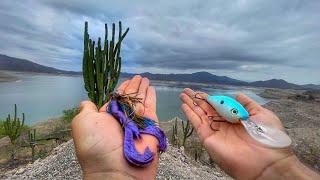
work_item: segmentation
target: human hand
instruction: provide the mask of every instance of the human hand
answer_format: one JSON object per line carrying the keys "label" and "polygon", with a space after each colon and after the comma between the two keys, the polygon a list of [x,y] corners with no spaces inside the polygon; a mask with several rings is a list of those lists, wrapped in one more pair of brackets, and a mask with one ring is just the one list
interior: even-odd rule
{"label": "human hand", "polygon": [[[207,116],[216,116],[218,115],[214,108],[205,101],[195,98],[195,92],[190,89],[186,89],[181,93],[180,97],[183,103],[182,105],[182,109],[188,119],[194,127],[200,140],[213,160],[226,172],[233,177],[240,179],[250,179],[267,178],[271,178],[268,175],[277,172],[281,173],[282,170],[290,168],[295,164],[299,164],[297,159],[292,152],[291,148],[274,149],[265,147],[252,139],[241,124],[233,124],[226,122],[213,122],[214,129],[219,129],[219,131],[215,131],[210,127],[211,121]],[[250,113],[250,118],[255,121],[270,125],[282,130],[283,130],[282,124],[278,117],[275,114],[256,103],[248,97],[243,94],[239,94],[236,98],[246,109]],[[206,98],[207,94],[201,94],[202,98]]]}
{"label": "human hand", "polygon": [[[127,179],[155,179],[159,156],[158,155],[158,141],[154,136],[143,134],[141,140],[135,141],[136,147],[141,154],[147,146],[156,154],[154,161],[146,167],[137,167],[128,163],[125,158],[123,152],[123,132],[122,128],[116,119],[106,112],[107,103],[99,111],[91,101],[83,101],[80,106],[80,113],[72,120],[72,135],[75,143],[76,153],[82,169],[84,179],[112,179],[116,178]],[[125,81],[119,86],[118,91],[121,94],[133,94],[137,93],[137,97],[142,99],[142,103],[136,104],[136,112],[140,115],[154,120],[158,122],[156,111],[156,93],[154,87],[149,86],[149,80],[140,76],[136,76],[129,80]]]}

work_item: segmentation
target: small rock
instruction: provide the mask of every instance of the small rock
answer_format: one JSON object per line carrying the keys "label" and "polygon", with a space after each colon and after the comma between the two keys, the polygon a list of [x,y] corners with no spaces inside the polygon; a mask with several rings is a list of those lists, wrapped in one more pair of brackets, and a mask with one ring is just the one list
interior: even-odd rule
{"label": "small rock", "polygon": [[16,173],[17,174],[22,174],[25,170],[25,168],[21,168],[17,170]]}

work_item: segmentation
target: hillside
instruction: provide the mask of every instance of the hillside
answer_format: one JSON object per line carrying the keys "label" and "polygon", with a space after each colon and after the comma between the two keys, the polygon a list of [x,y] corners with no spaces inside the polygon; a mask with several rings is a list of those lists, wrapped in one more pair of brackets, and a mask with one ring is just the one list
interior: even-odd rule
{"label": "hillside", "polygon": [[81,74],[80,72],[68,71],[66,71],[50,67],[38,64],[28,60],[16,58],[0,54],[0,70],[12,71],[27,72],[43,73],[56,74]]}
{"label": "hillside", "polygon": [[[184,82],[208,83],[226,85],[244,86],[261,87],[271,88],[288,89],[314,89],[312,90],[320,89],[320,85],[309,84],[305,85],[299,85],[287,82],[287,81],[280,79],[273,79],[264,81],[260,81],[248,82],[243,81],[227,77],[228,76],[219,76],[206,72],[199,72],[188,74],[153,74],[148,72],[146,73],[141,73],[142,76],[147,77],[150,79],[155,80],[169,81]],[[121,77],[128,78],[133,76],[135,74],[127,73],[123,73],[122,72]]]}
{"label": "hillside", "polygon": [[[226,84],[227,85],[246,85],[247,83],[243,81],[234,79],[224,76],[219,76],[206,72],[198,72],[190,74],[154,74],[147,72],[145,73],[141,73],[142,76],[147,77],[150,79],[155,80],[171,81],[184,82],[188,82],[207,83]],[[130,77],[134,74],[126,73],[122,73],[121,77]]]}
{"label": "hillside", "polygon": [[288,89],[304,89],[304,87],[302,86],[287,82],[285,80],[279,79],[270,79],[272,80],[260,81],[256,81],[248,84],[255,87],[267,87],[271,88]]}
{"label": "hillside", "polygon": [[306,85],[302,85],[307,89],[309,89],[320,90],[320,85],[310,84],[304,84]]}

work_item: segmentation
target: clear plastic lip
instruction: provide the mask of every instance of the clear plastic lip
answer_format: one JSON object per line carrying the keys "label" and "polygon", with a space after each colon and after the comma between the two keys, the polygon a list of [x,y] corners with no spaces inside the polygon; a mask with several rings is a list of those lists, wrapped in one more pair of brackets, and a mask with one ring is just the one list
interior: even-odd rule
{"label": "clear plastic lip", "polygon": [[291,145],[292,141],[288,135],[284,132],[276,128],[266,125],[261,124],[257,124],[253,121],[249,119],[245,120],[240,121],[243,125],[250,136],[257,141],[264,145],[268,147],[275,148],[283,148],[287,147]]}

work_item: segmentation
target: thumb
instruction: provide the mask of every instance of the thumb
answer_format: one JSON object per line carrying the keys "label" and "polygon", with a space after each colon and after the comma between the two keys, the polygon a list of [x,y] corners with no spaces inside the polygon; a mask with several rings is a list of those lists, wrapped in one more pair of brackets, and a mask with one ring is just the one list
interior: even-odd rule
{"label": "thumb", "polygon": [[89,101],[82,101],[80,104],[80,113],[87,112],[98,112],[98,110],[96,106],[93,102]]}

